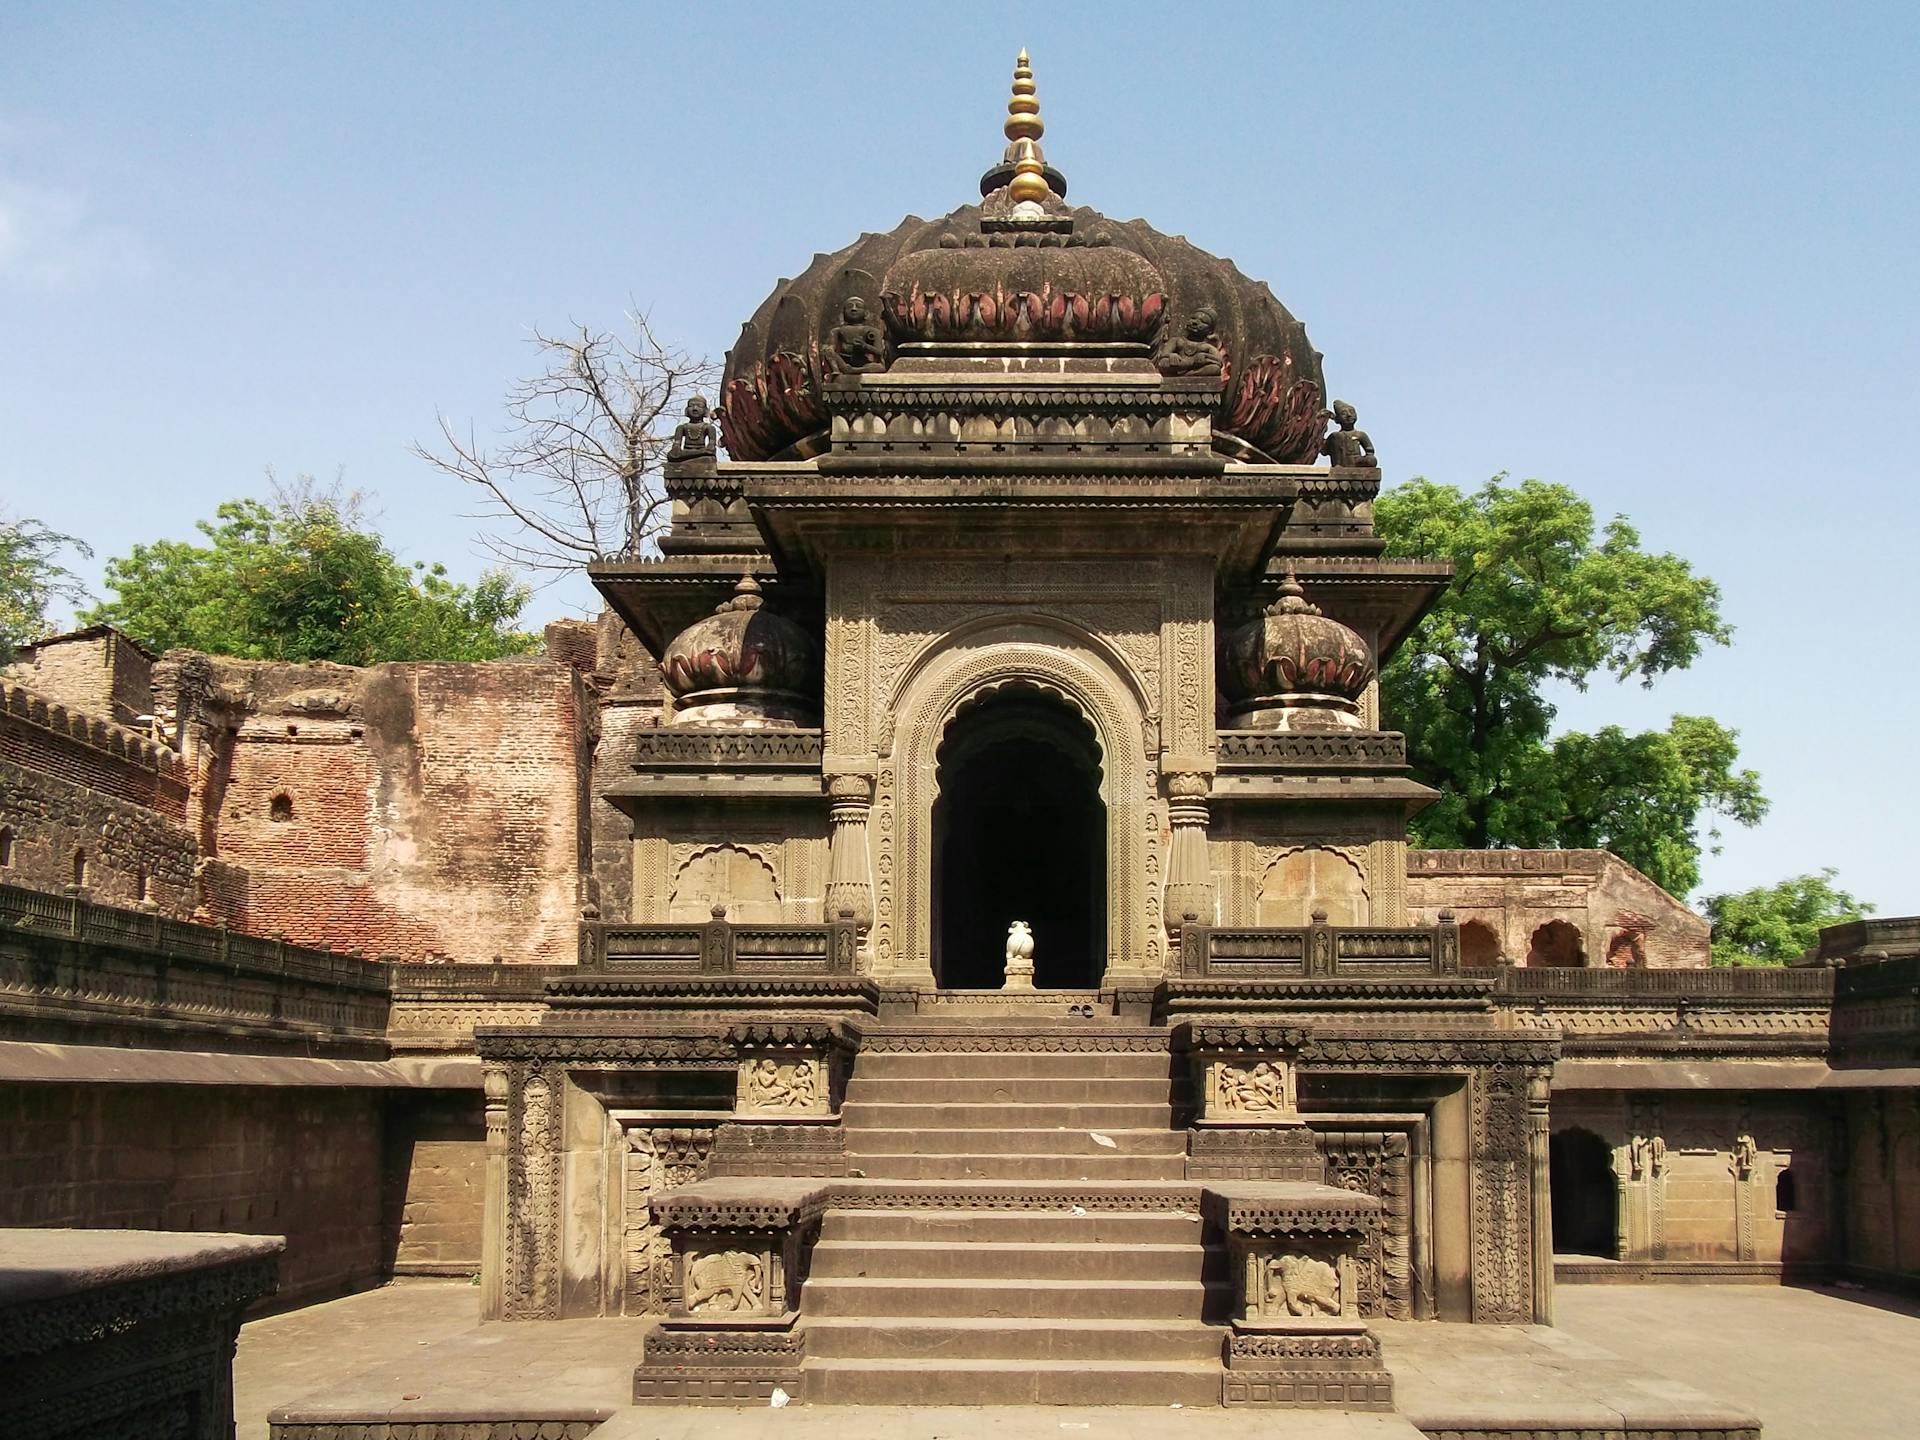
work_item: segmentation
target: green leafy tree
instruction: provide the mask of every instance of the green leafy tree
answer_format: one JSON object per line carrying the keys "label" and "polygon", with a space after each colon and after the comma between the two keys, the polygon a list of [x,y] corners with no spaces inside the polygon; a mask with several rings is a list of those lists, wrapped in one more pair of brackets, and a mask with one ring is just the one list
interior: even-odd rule
{"label": "green leafy tree", "polygon": [[472,587],[448,580],[443,566],[400,562],[362,516],[358,496],[316,490],[306,481],[266,502],[246,498],[219,505],[215,520],[197,523],[204,543],[165,540],[139,546],[107,563],[104,583],[114,596],[82,618],[113,623],[154,649],[186,647],[239,658],[372,664],[392,660],[485,660],[532,650],[535,638],[512,628],[530,595],[501,572],[490,572]]}
{"label": "green leafy tree", "polygon": [[1755,773],[1740,769],[1735,733],[1705,717],[1676,716],[1668,729],[1634,736],[1612,726],[1593,735],[1550,736],[1555,710],[1543,692],[1552,680],[1584,688],[1599,675],[1645,683],[1690,664],[1707,644],[1729,643],[1717,585],[1675,555],[1649,553],[1623,516],[1598,525],[1591,507],[1569,488],[1534,480],[1510,484],[1502,474],[1474,493],[1418,478],[1379,497],[1374,518],[1390,554],[1447,558],[1455,564],[1455,580],[1381,675],[1387,722],[1405,731],[1416,772],[1443,796],[1414,822],[1415,842],[1430,846],[1595,846],[1610,849],[1677,894],[1697,885],[1702,815],[1753,824],[1767,808]]}
{"label": "green leafy tree", "polygon": [[88,556],[91,550],[76,538],[51,530],[37,520],[25,517],[10,517],[0,511],[0,665],[10,661],[18,647],[48,634],[54,628],[49,609],[57,600],[75,604],[87,598],[81,582],[59,562],[63,551]]}
{"label": "green leafy tree", "polygon": [[1702,907],[1712,926],[1712,960],[1715,965],[1779,966],[1792,962],[1816,944],[1821,928],[1859,919],[1875,908],[1835,885],[1836,871],[1828,867],[1817,874],[1804,874],[1745,891],[1707,896]]}

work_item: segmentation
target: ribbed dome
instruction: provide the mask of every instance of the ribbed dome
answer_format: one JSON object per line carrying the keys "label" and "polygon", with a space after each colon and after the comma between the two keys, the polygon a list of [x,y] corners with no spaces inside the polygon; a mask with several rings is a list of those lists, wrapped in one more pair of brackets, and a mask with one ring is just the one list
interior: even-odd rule
{"label": "ribbed dome", "polygon": [[1374,660],[1368,645],[1358,633],[1323,614],[1305,598],[1304,591],[1290,571],[1275,602],[1260,616],[1223,634],[1218,648],[1218,684],[1234,720],[1247,727],[1284,729],[1358,726],[1358,702],[1374,675]]}
{"label": "ribbed dome", "polygon": [[1247,459],[1306,464],[1319,458],[1325,398],[1321,361],[1302,327],[1264,283],[1247,278],[1231,263],[1137,220],[1113,221],[1085,207],[1070,209],[1056,202],[1058,217],[1072,219],[1071,231],[982,229],[982,205],[966,205],[934,221],[912,217],[886,234],[868,234],[835,253],[819,255],[797,279],[782,281],[743,328],[725,367],[722,408],[726,446],[735,460],[769,460],[827,429],[822,350],[848,299],[857,295],[882,316],[894,345],[925,339],[1065,339],[1152,341],[1166,323],[1178,326],[1204,305],[1217,315],[1216,340],[1225,352],[1224,399],[1215,416],[1215,435],[1245,442]]}
{"label": "ribbed dome", "polygon": [[766,609],[757,583],[744,575],[731,598],[675,637],[665,648],[661,662],[662,677],[675,698],[673,724],[736,728],[810,723],[817,718],[818,665],[813,641],[799,625]]}

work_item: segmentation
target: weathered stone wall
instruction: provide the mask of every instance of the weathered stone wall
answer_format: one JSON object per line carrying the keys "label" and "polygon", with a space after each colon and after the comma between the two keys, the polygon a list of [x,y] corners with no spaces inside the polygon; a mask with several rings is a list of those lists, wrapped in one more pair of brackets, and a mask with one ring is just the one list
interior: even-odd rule
{"label": "weathered stone wall", "polygon": [[246,871],[238,924],[253,932],[402,958],[555,963],[573,958],[585,845],[585,779],[590,757],[591,701],[575,672],[554,663],[532,661],[486,664],[389,664],[363,671],[218,662],[218,684],[242,699],[247,718],[232,735],[216,825],[219,858]]}
{"label": "weathered stone wall", "polygon": [[0,1134],[6,1137],[0,1182],[0,1225],[135,1228],[285,1235],[280,1301],[311,1300],[378,1282],[387,1268],[386,1243],[381,1222],[381,1097],[378,1091],[145,1085],[0,1083]]}
{"label": "weathered stone wall", "polygon": [[1625,862],[1605,851],[1416,850],[1408,852],[1408,924],[1432,924],[1442,909],[1452,909],[1462,928],[1463,964],[1608,967],[1665,968],[1704,966],[1710,962],[1710,928],[1706,921]]}
{"label": "weathered stone wall", "polygon": [[383,1164],[387,1187],[387,1227],[392,1246],[392,1269],[394,1274],[476,1275],[480,1270],[485,1152],[482,1101],[478,1092],[442,1092],[395,1096],[389,1101]]}
{"label": "weathered stone wall", "polygon": [[164,914],[183,917],[195,907],[195,841],[186,821],[187,787],[180,757],[140,733],[79,712],[13,683],[0,684],[0,881],[56,892],[78,882],[103,902],[131,905],[150,900]]}
{"label": "weathered stone wall", "polygon": [[1845,1109],[1847,1145],[1844,1174],[1847,1193],[1844,1245],[1848,1271],[1862,1281],[1912,1290],[1920,1288],[1920,1091],[1907,1090],[1875,1092],[1850,1098]]}
{"label": "weathered stone wall", "polygon": [[[1837,1258],[1833,1242],[1842,1223],[1858,1224],[1842,1208],[1842,1198],[1832,1183],[1832,1107],[1824,1096],[1739,1092],[1736,1081],[1720,1093],[1561,1092],[1552,1097],[1551,1126],[1555,1136],[1582,1129],[1604,1141],[1612,1160],[1605,1184],[1614,1190],[1617,1243],[1611,1258],[1635,1263],[1751,1267],[1760,1272],[1796,1265],[1820,1267]],[[1556,1208],[1572,1198],[1556,1190]]]}
{"label": "weathered stone wall", "polygon": [[124,725],[152,711],[152,678],[153,656],[129,637],[103,624],[21,648],[9,676],[31,689],[65,705]]}

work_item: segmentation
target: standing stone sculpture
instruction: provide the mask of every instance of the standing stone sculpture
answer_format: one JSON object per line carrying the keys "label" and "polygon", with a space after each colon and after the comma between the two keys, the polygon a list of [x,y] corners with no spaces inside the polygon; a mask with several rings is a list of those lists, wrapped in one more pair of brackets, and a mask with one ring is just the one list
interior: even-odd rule
{"label": "standing stone sculpture", "polygon": [[1337,428],[1327,436],[1322,445],[1322,452],[1329,457],[1331,465],[1337,468],[1353,468],[1376,469],[1379,463],[1373,444],[1367,432],[1356,428],[1357,412],[1350,403],[1337,399],[1322,418],[1333,420]]}
{"label": "standing stone sculpture", "polygon": [[1034,988],[1034,941],[1027,921],[1014,919],[1009,928],[1005,954],[1004,988],[1008,990],[1030,990]]}
{"label": "standing stone sculpture", "polygon": [[886,366],[886,343],[882,329],[868,319],[865,298],[853,295],[844,302],[841,323],[830,330],[824,358],[829,373],[835,376],[884,370]]}

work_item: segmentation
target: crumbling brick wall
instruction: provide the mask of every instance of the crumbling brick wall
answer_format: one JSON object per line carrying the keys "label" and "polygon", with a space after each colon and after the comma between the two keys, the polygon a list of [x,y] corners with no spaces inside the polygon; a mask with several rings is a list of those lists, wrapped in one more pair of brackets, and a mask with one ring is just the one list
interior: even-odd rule
{"label": "crumbling brick wall", "polygon": [[140,733],[83,713],[14,684],[0,681],[0,881],[55,892],[78,883],[100,902],[127,905],[150,903],[165,914],[184,919],[195,906],[195,838],[186,823],[187,787],[179,756]]}
{"label": "crumbling brick wall", "polygon": [[126,725],[151,712],[153,655],[128,636],[108,625],[98,625],[22,647],[9,671],[10,678],[51,699],[94,716]]}
{"label": "crumbling brick wall", "polygon": [[1700,967],[1710,963],[1710,928],[1705,920],[1620,858],[1600,850],[1413,850],[1408,853],[1408,920],[1415,925],[1433,924],[1442,909],[1451,909],[1463,929],[1463,957],[1468,963],[1575,964],[1585,967],[1646,968]]}
{"label": "crumbling brick wall", "polygon": [[585,774],[590,763],[591,699],[574,671],[542,661],[471,664],[403,663],[356,670],[334,666],[270,666],[220,661],[215,684],[246,717],[231,734],[218,795],[217,858],[245,872],[239,923],[252,932],[406,959],[562,963],[574,960],[585,846]]}

